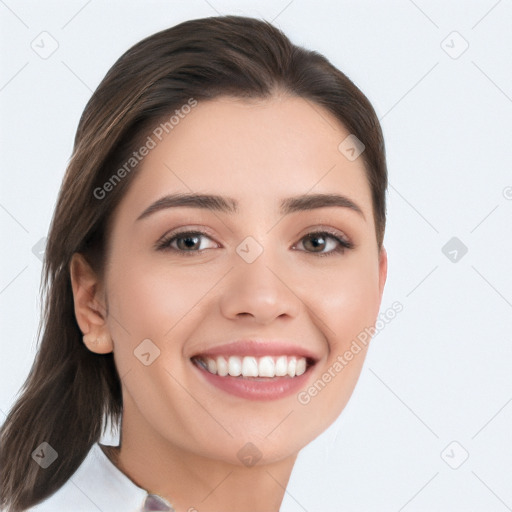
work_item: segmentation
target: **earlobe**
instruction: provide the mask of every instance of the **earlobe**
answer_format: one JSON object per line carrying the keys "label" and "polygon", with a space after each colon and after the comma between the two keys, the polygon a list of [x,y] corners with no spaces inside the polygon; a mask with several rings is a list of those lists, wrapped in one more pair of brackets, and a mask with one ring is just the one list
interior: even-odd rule
{"label": "earlobe", "polygon": [[83,336],[83,341],[89,350],[96,353],[104,354],[109,353],[113,351],[113,343],[108,331],[104,334],[97,335],[92,332],[88,333]]}
{"label": "earlobe", "polygon": [[88,349],[97,353],[108,353],[113,351],[113,343],[106,322],[106,312],[103,303],[102,288],[97,276],[83,255],[78,253],[74,253],[71,260],[69,269],[73,294],[75,316],[80,329],[84,335],[83,340]]}

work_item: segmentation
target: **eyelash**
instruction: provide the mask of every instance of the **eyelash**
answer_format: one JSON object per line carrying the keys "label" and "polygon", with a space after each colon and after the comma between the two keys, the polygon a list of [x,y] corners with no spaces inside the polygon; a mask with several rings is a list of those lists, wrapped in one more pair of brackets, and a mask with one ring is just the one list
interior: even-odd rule
{"label": "eyelash", "polygon": [[[155,244],[155,249],[159,251],[172,251],[184,256],[194,256],[208,249],[186,251],[174,248],[170,246],[171,243],[180,238],[185,238],[188,236],[204,236],[211,239],[207,232],[193,230],[195,231],[190,231],[174,232],[165,236]],[[313,231],[308,233],[301,238],[299,242],[313,235],[327,235],[326,238],[330,238],[334,240],[339,244],[337,248],[328,252],[319,253],[311,251],[301,251],[320,257],[331,256],[337,254],[343,254],[346,250],[350,250],[354,247],[353,243],[341,237],[334,232],[324,229],[325,230]]]}

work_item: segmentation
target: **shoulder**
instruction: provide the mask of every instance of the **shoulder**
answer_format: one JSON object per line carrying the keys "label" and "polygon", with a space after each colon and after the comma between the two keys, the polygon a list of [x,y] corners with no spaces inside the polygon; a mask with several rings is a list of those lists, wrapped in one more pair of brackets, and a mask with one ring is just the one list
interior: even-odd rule
{"label": "shoulder", "polygon": [[136,512],[141,510],[148,493],[134,483],[111,462],[102,450],[99,444],[95,443],[79,468],[59,490],[38,505],[26,510],[28,512],[91,512],[105,511],[114,512]]}

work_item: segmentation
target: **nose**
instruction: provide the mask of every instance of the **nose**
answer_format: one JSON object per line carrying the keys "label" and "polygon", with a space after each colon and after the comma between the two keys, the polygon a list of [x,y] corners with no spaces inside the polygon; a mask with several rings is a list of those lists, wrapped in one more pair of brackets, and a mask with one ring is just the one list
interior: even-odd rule
{"label": "nose", "polygon": [[231,319],[246,319],[255,323],[266,325],[278,318],[293,318],[297,316],[302,304],[294,289],[293,282],[289,270],[285,272],[282,267],[277,267],[276,262],[272,263],[265,257],[265,252],[251,264],[241,260],[236,262],[235,266],[228,276],[220,301],[220,308],[225,317]]}

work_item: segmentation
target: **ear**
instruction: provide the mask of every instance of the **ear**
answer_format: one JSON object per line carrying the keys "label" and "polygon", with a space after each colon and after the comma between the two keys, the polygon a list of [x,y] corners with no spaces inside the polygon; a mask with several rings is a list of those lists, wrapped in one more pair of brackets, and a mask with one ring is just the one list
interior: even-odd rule
{"label": "ear", "polygon": [[379,252],[379,303],[381,302],[385,283],[387,278],[387,273],[388,261],[386,249],[382,246]]}
{"label": "ear", "polygon": [[106,322],[106,312],[104,299],[101,285],[96,274],[81,253],[74,253],[69,266],[74,302],[74,309],[77,322],[84,336],[84,342],[89,350],[93,352],[103,354],[113,352],[113,343]]}

